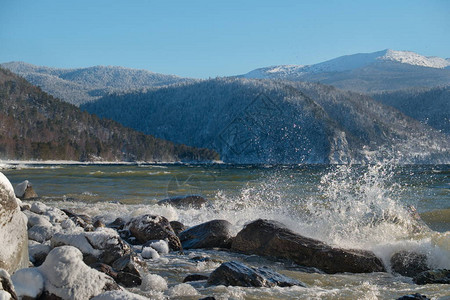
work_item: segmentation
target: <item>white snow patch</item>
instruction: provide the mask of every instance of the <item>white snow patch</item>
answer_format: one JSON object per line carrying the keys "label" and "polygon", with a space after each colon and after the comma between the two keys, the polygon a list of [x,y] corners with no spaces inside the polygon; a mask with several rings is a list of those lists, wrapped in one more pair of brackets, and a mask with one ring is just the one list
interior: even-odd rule
{"label": "white snow patch", "polygon": [[156,259],[160,258],[160,256],[156,250],[151,247],[144,247],[142,250],[141,256],[146,259]]}
{"label": "white snow patch", "polygon": [[0,300],[8,300],[12,299],[10,294],[7,292],[3,290],[0,290]]}
{"label": "white snow patch", "polygon": [[164,240],[158,240],[160,241],[152,242],[149,246],[156,250],[159,254],[167,254],[169,253],[169,249],[168,242]]}
{"label": "white snow patch", "polygon": [[167,290],[168,286],[166,280],[162,277],[158,275],[154,274],[145,274],[142,279],[142,283],[141,284],[140,289],[144,291],[162,291]]}
{"label": "white snow patch", "polygon": [[43,292],[44,286],[44,279],[42,275],[37,268],[25,268],[17,271],[11,276],[16,292],[17,296],[21,297],[27,296],[32,298],[36,298]]}

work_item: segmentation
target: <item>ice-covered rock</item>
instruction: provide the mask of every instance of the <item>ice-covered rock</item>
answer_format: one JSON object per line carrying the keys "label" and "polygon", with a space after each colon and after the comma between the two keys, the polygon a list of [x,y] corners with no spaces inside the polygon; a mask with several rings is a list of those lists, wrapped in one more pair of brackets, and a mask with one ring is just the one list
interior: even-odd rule
{"label": "ice-covered rock", "polygon": [[11,278],[13,282],[17,294],[20,299],[27,297],[34,299],[38,298],[43,292],[44,288],[44,278],[37,268],[25,268],[19,270],[12,275]]}
{"label": "ice-covered rock", "polygon": [[152,248],[156,250],[159,254],[168,254],[170,249],[169,248],[168,242],[164,240],[161,240],[157,241],[152,241],[146,244],[147,245]]}
{"label": "ice-covered rock", "polygon": [[29,241],[28,249],[29,251],[29,256],[30,260],[34,265],[35,266],[39,266],[44,262],[46,257],[51,250],[52,249],[50,245],[42,244],[35,241]]}
{"label": "ice-covered rock", "polygon": [[30,228],[36,225],[47,226],[52,226],[52,223],[50,223],[50,218],[47,216],[38,214],[28,210],[24,210],[23,213],[27,216],[28,220],[28,228]]}
{"label": "ice-covered rock", "polygon": [[122,290],[118,291],[109,291],[101,294],[91,299],[92,300],[148,300],[148,298],[143,296],[126,291]]}
{"label": "ice-covered rock", "polygon": [[48,206],[41,202],[34,202],[31,206],[30,211],[34,212],[34,213],[42,215],[46,215],[49,219],[51,223],[55,224],[56,223],[60,223],[65,220],[69,217],[61,210],[57,208]]}
{"label": "ice-covered rock", "polygon": [[34,190],[31,183],[27,180],[25,180],[17,185],[15,188],[15,196],[21,199],[26,200],[31,199],[39,197],[38,196]]}
{"label": "ice-covered rock", "polygon": [[7,272],[12,273],[16,270],[22,268],[27,267],[29,262],[28,253],[27,217],[20,211],[20,209],[14,193],[14,190],[10,182],[3,173],[0,172],[0,256],[0,268],[4,268]]}
{"label": "ice-covered rock", "polygon": [[31,240],[38,241],[36,242],[42,243],[46,241],[51,239],[56,232],[56,230],[53,226],[49,226],[35,225],[28,230],[28,239]]}
{"label": "ice-covered rock", "polygon": [[167,239],[169,244],[170,249],[175,250],[181,250],[181,243],[178,237],[173,230],[169,222],[165,217],[161,216],[151,215],[147,214],[131,219],[126,225],[126,227],[131,233],[139,242],[143,244],[150,240],[156,240]]}
{"label": "ice-covered rock", "polygon": [[163,291],[167,290],[168,287],[167,282],[164,278],[156,274],[145,274],[142,279],[141,290],[146,291]]}
{"label": "ice-covered rock", "polygon": [[69,233],[62,233],[62,232],[55,234],[51,240],[52,247],[56,247],[62,245],[70,245],[76,247],[82,252],[87,263],[92,263],[98,261],[109,264],[126,255],[131,253],[131,249],[119,236],[117,232],[109,228],[99,228],[95,231],[91,232]]}
{"label": "ice-covered rock", "polygon": [[2,269],[0,269],[0,299],[13,299],[17,300],[18,299],[13,283],[9,274],[6,270]]}
{"label": "ice-covered rock", "polygon": [[160,258],[160,256],[158,252],[156,250],[151,247],[144,247],[142,250],[141,255],[143,258],[148,259],[156,259]]}
{"label": "ice-covered rock", "polygon": [[74,247],[70,246],[62,246],[54,249],[50,252],[42,265],[37,268],[44,278],[45,284],[45,289],[49,294],[57,296],[63,299],[77,300],[88,299],[109,290],[114,290],[119,288],[112,278],[98,271],[91,268],[84,263],[81,251]]}

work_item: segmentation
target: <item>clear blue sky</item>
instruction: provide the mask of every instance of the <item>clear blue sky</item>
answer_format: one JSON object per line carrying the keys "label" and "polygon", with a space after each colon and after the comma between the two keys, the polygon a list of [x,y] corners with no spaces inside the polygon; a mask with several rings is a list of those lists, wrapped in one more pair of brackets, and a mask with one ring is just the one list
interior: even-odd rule
{"label": "clear blue sky", "polygon": [[39,65],[58,67],[84,67],[96,65],[116,65],[150,70],[156,72],[201,78],[241,74],[259,67],[280,64],[311,64],[348,54],[379,51],[388,48],[396,50],[410,50],[429,56],[450,57],[450,0],[430,0],[314,1],[237,1],[229,0],[225,1],[115,0],[38,0],[0,0],[0,62],[23,61]]}

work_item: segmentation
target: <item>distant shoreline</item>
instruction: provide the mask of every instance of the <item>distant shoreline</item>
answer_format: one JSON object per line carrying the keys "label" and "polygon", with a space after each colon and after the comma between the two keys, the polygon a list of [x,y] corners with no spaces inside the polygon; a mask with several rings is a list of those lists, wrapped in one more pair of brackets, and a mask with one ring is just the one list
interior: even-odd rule
{"label": "distant shoreline", "polygon": [[0,170],[5,166],[9,167],[9,166],[32,165],[95,165],[149,165],[172,164],[224,164],[224,161],[207,161],[201,162],[195,161],[191,162],[175,161],[154,161],[156,162],[142,161],[129,162],[123,161],[90,161],[82,162],[84,161],[61,160],[42,160],[44,161],[36,160],[0,160]]}

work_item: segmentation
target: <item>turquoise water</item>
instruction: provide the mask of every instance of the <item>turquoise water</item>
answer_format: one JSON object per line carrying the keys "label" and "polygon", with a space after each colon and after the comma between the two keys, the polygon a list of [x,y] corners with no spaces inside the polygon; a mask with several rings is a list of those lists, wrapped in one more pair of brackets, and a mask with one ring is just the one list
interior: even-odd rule
{"label": "turquoise water", "polygon": [[[367,249],[373,251],[389,267],[389,257],[398,250],[411,250],[426,254],[430,265],[436,268],[450,268],[450,165],[405,166],[385,165],[355,166],[316,165],[283,166],[201,165],[177,165],[169,164],[147,165],[29,165],[25,164],[2,170],[14,185],[28,179],[44,203],[62,208],[68,208],[112,221],[116,217],[130,218],[143,213],[161,214],[172,220],[178,220],[190,226],[214,219],[226,219],[234,225],[234,231],[238,232],[247,222],[260,218],[274,219],[283,223],[294,231],[338,247]],[[415,292],[419,292],[438,299],[450,296],[450,287],[440,285],[415,286],[408,277],[396,276],[389,273],[325,275],[304,273],[289,266],[257,257],[251,257],[220,251],[195,251],[184,256],[168,255],[163,261],[149,261],[149,272],[162,275],[172,285],[179,283],[187,273],[209,273],[219,265],[215,263],[205,264],[194,263],[188,258],[199,254],[213,257],[223,261],[234,259],[256,266],[267,265],[285,274],[301,280],[309,285],[308,289],[291,288],[275,289],[228,288],[195,286],[200,295],[212,295],[224,299],[388,299]],[[211,204],[201,209],[181,209],[156,205],[157,201],[168,197],[187,194],[201,194],[211,200]],[[416,208],[425,224],[414,219],[409,210],[409,204]],[[153,298],[163,298],[168,295],[145,294]],[[199,299],[196,295],[184,299]]]}

